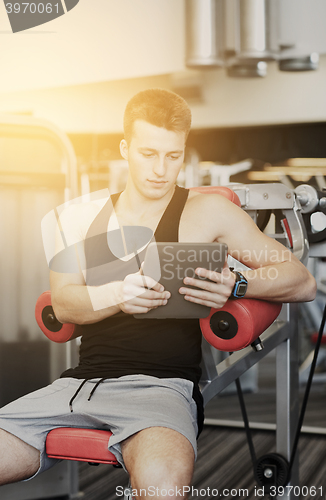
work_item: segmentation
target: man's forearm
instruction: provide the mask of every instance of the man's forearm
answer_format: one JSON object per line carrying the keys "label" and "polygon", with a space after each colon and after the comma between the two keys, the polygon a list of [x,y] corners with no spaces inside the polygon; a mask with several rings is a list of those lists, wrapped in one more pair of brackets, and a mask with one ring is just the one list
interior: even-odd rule
{"label": "man's forearm", "polygon": [[314,278],[303,265],[287,261],[281,263],[241,272],[248,279],[248,287],[245,298],[255,298],[285,302],[302,302],[314,300],[316,293],[316,282]]}
{"label": "man's forearm", "polygon": [[121,311],[118,302],[118,288],[119,284],[117,282],[95,287],[91,287],[83,285],[71,284],[67,285],[60,289],[59,293],[52,293],[52,304],[56,315],[59,321],[63,323],[88,324],[95,323],[113,315]]}

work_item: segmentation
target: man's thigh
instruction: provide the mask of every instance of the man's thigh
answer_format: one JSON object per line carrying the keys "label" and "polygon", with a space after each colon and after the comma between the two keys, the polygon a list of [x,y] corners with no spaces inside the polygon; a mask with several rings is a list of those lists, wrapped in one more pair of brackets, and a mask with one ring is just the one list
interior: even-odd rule
{"label": "man's thigh", "polygon": [[0,458],[0,485],[2,485],[26,479],[34,475],[40,467],[40,452],[17,437],[1,429],[0,430],[0,445],[1,449]]}
{"label": "man's thigh", "polygon": [[183,488],[189,486],[191,482],[193,472],[195,456],[193,447],[189,440],[183,435],[173,429],[162,427],[151,427],[138,432],[121,443],[121,448],[124,461],[127,470],[130,475],[132,488],[137,490],[151,488],[159,492],[163,489],[168,489],[176,491],[176,488]]}
{"label": "man's thigh", "polygon": [[25,449],[29,453],[40,458],[38,472],[42,472],[57,463],[57,460],[47,457],[45,450],[45,444],[47,435],[50,430],[57,427],[82,426],[80,422],[80,418],[69,410],[69,401],[80,384],[80,380],[64,379],[58,379],[48,386],[26,395],[8,404],[0,409],[0,429],[11,435],[13,442],[17,443],[17,449],[21,450]]}

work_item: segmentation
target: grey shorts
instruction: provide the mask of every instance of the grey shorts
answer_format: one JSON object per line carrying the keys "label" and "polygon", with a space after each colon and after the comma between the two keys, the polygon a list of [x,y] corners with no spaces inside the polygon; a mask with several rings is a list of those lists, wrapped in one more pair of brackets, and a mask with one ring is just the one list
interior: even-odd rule
{"label": "grey shorts", "polygon": [[[185,379],[173,378],[163,379],[142,375],[131,375],[112,379],[107,379],[98,385],[90,400],[88,399],[92,390],[99,379],[88,380],[77,395],[76,392],[82,383],[81,379],[69,378],[58,379],[49,386],[22,397],[0,409],[0,428],[18,437],[41,452],[39,473],[53,466],[58,460],[47,457],[45,450],[45,442],[48,431],[58,427],[75,427],[104,429],[112,432],[108,448],[124,467],[120,444],[125,439],[143,429],[156,426],[166,427],[177,431],[186,437],[192,445],[196,456],[197,416],[197,406],[192,397],[193,383]],[[75,395],[72,405],[73,413],[70,409],[69,401]]]}

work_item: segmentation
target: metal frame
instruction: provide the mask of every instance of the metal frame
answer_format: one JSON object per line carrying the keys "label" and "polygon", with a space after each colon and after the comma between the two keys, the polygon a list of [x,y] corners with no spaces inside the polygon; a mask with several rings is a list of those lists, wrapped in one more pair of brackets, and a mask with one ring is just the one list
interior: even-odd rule
{"label": "metal frame", "polygon": [[[73,147],[68,137],[58,128],[48,121],[31,117],[7,114],[0,114],[0,137],[21,137],[31,139],[42,139],[52,144],[60,153],[60,172],[48,172],[44,168],[44,174],[47,178],[49,186],[59,189],[65,201],[77,197],[78,193],[77,162]],[[20,482],[1,486],[0,495],[2,500],[21,500],[41,498],[52,498],[54,490],[56,496],[79,498],[78,473],[77,463],[63,462],[54,469],[50,469],[41,475],[28,482]],[[43,185],[44,181],[38,172],[6,171],[0,170],[0,185],[20,188],[20,186],[34,187]],[[62,347],[53,343],[50,355],[51,375],[54,379],[67,365],[72,353],[71,343],[65,344],[63,357],[62,352]]]}
{"label": "metal frame", "polygon": [[[0,114],[0,137],[22,137],[32,139],[44,139],[51,143],[60,151],[62,158],[62,166],[61,164],[62,173],[65,174],[65,199],[71,199],[77,197],[78,193],[77,166],[76,156],[72,145],[66,134],[50,122],[46,120],[23,116],[6,114]],[[19,172],[24,178],[24,183],[28,179],[29,173]],[[2,175],[3,179],[7,172]],[[44,174],[47,173],[45,169]]]}
{"label": "metal frame", "polygon": [[[276,451],[289,461],[290,457],[298,420],[299,383],[298,378],[298,345],[296,304],[285,304],[278,319],[260,336],[264,346],[263,350],[256,352],[250,346],[232,354],[217,365],[214,361],[211,346],[203,339],[203,355],[201,387],[205,405],[225,388],[272,351],[276,349],[277,376],[276,381]],[[298,457],[296,458],[292,471],[290,485],[299,485]],[[217,421],[213,419],[206,419],[204,423],[216,425]],[[282,497],[294,500],[293,493]]]}

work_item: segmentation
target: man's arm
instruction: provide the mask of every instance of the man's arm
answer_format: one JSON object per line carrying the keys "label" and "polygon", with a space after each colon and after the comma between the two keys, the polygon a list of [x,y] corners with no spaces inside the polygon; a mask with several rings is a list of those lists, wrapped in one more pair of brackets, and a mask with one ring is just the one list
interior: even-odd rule
{"label": "man's arm", "polygon": [[[275,240],[263,234],[252,220],[248,214],[228,200],[218,196],[206,196],[203,209],[205,218],[209,221],[213,221],[209,214],[217,213],[216,221],[210,222],[212,239],[227,244],[229,254],[250,268],[248,271],[241,271],[248,281],[247,298],[254,298],[284,302],[301,302],[314,300],[316,293],[316,283],[314,278],[300,261],[284,246]],[[184,288],[179,289],[187,300],[215,307],[222,307],[230,295],[235,281],[234,276],[225,265],[222,273],[216,273],[202,269],[198,269],[198,276],[210,278],[214,283],[209,283],[201,280],[196,282],[189,278],[185,278],[185,285],[195,285],[203,290],[198,291]]]}
{"label": "man's arm", "polygon": [[[50,271],[50,281],[52,305],[57,318],[60,322],[65,323],[87,324],[97,322],[120,311],[118,303],[107,307],[100,310],[94,311],[88,289],[84,281],[82,274],[66,274]],[[112,289],[112,294],[116,291]]]}
{"label": "man's arm", "polygon": [[[145,277],[141,275],[141,271],[137,273],[128,275],[123,281],[118,281],[95,287],[93,286],[86,286],[82,273],[78,274],[58,273],[51,271],[50,274],[51,296],[53,309],[59,321],[63,323],[88,324],[95,323],[122,311],[128,314],[132,314],[145,313],[154,308],[166,304],[170,295],[161,284],[157,283],[149,277]],[[144,277],[146,280],[146,285],[152,289],[144,288]]]}
{"label": "man's arm", "polygon": [[85,239],[89,227],[101,208],[93,203],[71,205],[63,211],[55,229],[56,233],[56,253],[63,250],[63,240],[65,240],[65,246],[73,247],[75,245],[75,252],[67,252],[66,257],[67,261],[65,267],[74,271],[69,273],[50,271],[51,298],[54,311],[59,321],[63,323],[88,324],[100,321],[121,311],[129,314],[146,313],[151,309],[165,304],[170,296],[169,292],[164,291],[164,287],[150,278],[141,275],[141,270],[137,273],[126,276],[124,280],[112,282],[99,286],[88,286],[85,281],[86,271],[86,260],[83,247],[80,243]]}

